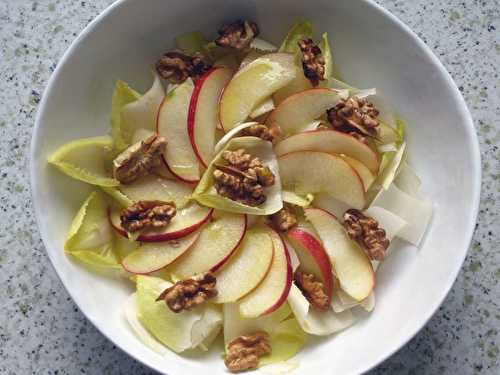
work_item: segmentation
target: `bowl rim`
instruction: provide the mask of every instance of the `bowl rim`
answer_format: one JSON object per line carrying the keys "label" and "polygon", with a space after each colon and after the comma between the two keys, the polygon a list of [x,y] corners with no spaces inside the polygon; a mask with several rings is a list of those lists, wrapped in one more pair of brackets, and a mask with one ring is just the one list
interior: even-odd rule
{"label": "bowl rim", "polygon": [[[420,321],[406,338],[389,349],[374,362],[366,364],[361,369],[361,373],[365,373],[381,364],[403,347],[422,330],[443,303],[453,286],[462,267],[471,243],[479,210],[481,187],[481,158],[479,142],[471,114],[464,99],[452,77],[438,58],[413,30],[385,8],[371,0],[357,0],[391,22],[404,33],[412,39],[445,79],[448,86],[452,92],[453,98],[457,105],[457,110],[464,119],[466,136],[471,149],[471,159],[474,171],[473,175],[472,196],[472,209],[469,216],[471,220],[466,235],[467,241],[465,241],[461,250],[461,258],[459,264],[450,276],[448,285],[441,289],[441,294],[429,309],[427,315]],[[160,373],[165,373],[165,369],[148,362],[130,352],[106,333],[106,329],[97,321],[87,315],[77,296],[63,280],[56,267],[47,246],[49,242],[46,234],[40,230],[43,217],[38,201],[37,193],[39,189],[35,164],[36,155],[39,145],[41,125],[48,99],[51,95],[56,80],[62,68],[71,55],[76,51],[82,41],[86,39],[101,22],[105,22],[112,14],[132,0],[117,0],[106,8],[90,22],[85,27],[73,41],[59,60],[56,67],[48,81],[38,108],[30,145],[29,162],[31,195],[37,226],[46,252],[50,260],[51,265],[65,289],[86,319],[90,321],[97,330],[117,347],[129,356],[147,367]]]}

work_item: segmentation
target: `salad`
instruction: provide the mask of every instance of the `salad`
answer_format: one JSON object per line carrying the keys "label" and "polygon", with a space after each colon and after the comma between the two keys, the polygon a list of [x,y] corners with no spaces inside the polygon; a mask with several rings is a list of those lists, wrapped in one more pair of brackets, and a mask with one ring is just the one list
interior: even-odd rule
{"label": "salad", "polygon": [[72,221],[65,244],[67,254],[91,268],[118,273],[136,289],[122,308],[132,331],[147,346],[161,354],[168,350],[180,353],[213,350],[223,340],[224,364],[232,372],[249,370],[274,363],[291,369],[298,364],[289,360],[303,348],[311,335],[331,335],[351,326],[375,306],[376,269],[398,246],[397,237],[418,247],[432,214],[432,204],[420,194],[420,181],[406,161],[405,125],[375,88],[358,89],[342,81],[335,66],[326,32],[315,41],[310,21],[294,24],[279,47],[259,38],[259,27],[255,22],[239,20],[221,28],[212,42],[196,31],[176,38],[176,49],[165,53],[156,63],[152,87],[142,95],[122,81],[117,82],[112,98],[110,135],[75,140],[59,148],[47,161],[65,174],[95,187]]}

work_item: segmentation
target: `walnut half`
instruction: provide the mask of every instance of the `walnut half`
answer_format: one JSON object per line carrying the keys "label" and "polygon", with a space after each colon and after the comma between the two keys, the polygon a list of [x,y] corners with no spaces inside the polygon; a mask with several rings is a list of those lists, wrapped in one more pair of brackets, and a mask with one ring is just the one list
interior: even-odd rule
{"label": "walnut half", "polygon": [[169,224],[171,220],[176,214],[176,206],[174,202],[168,202],[153,200],[151,201],[140,201],[123,210],[120,215],[121,225],[126,231],[130,233],[149,228],[160,228]]}
{"label": "walnut half", "polygon": [[371,259],[380,261],[384,259],[386,250],[391,242],[386,238],[386,233],[384,229],[380,228],[378,222],[374,219],[365,215],[360,211],[355,209],[350,209],[344,213],[344,225],[350,238],[356,241],[366,252]]}
{"label": "walnut half", "polygon": [[349,97],[351,98],[341,100],[336,106],[327,110],[327,116],[329,121],[332,125],[333,129],[339,131],[352,135],[365,142],[365,137],[377,137],[379,122],[377,116],[379,115],[379,111],[369,102],[365,99],[361,99],[356,97]]}
{"label": "walnut half", "polygon": [[312,39],[303,39],[298,42],[298,45],[302,53],[302,64],[305,77],[309,79],[309,80],[313,86],[317,86],[320,80],[324,80],[325,70],[325,62],[321,54],[322,52],[320,48],[314,43]]}
{"label": "walnut half", "polygon": [[161,163],[161,156],[168,142],[162,137],[155,134],[146,139],[132,145],[115,158],[113,162],[113,175],[115,179],[125,184],[133,182],[138,178],[147,174]]}
{"label": "walnut half", "polygon": [[211,68],[211,66],[202,54],[197,54],[190,56],[177,51],[172,51],[164,54],[156,63],[156,70],[161,77],[175,84],[180,84],[190,77],[195,80],[199,78]]}
{"label": "walnut half", "polygon": [[265,202],[266,198],[264,187],[268,187],[273,185],[275,181],[275,177],[270,168],[262,164],[260,159],[249,154],[243,149],[233,151],[223,151],[222,158],[229,164],[225,165],[216,165],[215,171],[213,172],[214,184],[217,193],[223,196],[250,206],[257,206]]}
{"label": "walnut half", "polygon": [[269,335],[265,332],[259,331],[252,335],[240,336],[233,340],[228,344],[226,357],[224,362],[227,368],[232,372],[239,372],[257,368],[258,367],[259,359],[263,355],[271,353],[271,347],[269,343]]}
{"label": "walnut half", "polygon": [[297,217],[289,207],[284,206],[281,210],[271,215],[271,221],[274,227],[281,232],[286,232],[297,224]]}
{"label": "walnut half", "polygon": [[240,134],[242,136],[254,136],[273,143],[277,140],[281,132],[279,126],[275,125],[269,127],[265,125],[261,124],[256,124],[248,127],[242,130]]}
{"label": "walnut half", "polygon": [[216,284],[216,278],[212,273],[208,272],[203,274],[197,275],[191,278],[179,281],[172,286],[163,291],[156,301],[164,300],[169,308],[174,312],[178,313],[184,310],[189,310],[203,303],[207,300],[217,295]]}
{"label": "walnut half", "polygon": [[241,50],[249,46],[254,38],[259,35],[259,29],[256,23],[249,21],[238,20],[230,24],[224,26],[218,30],[219,37],[214,41],[218,46],[225,47],[233,48],[239,50]]}
{"label": "walnut half", "polygon": [[302,293],[310,303],[313,307],[319,310],[324,311],[328,310],[330,305],[330,301],[324,289],[324,285],[319,281],[315,280],[315,275],[303,273],[305,272],[296,271],[294,277],[295,283]]}

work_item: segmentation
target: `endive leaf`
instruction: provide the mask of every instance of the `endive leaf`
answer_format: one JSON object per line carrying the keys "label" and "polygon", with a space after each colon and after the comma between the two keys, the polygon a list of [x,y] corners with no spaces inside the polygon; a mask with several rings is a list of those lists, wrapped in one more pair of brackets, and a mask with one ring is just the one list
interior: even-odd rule
{"label": "endive leaf", "polygon": [[111,187],[119,185],[118,181],[112,178],[107,166],[111,156],[111,152],[113,143],[111,138],[107,136],[96,137],[80,139],[67,143],[61,147],[49,157],[48,162],[56,167],[64,173],[74,178],[90,184],[107,187]]}
{"label": "endive leaf", "polygon": [[85,201],[77,213],[70,227],[64,247],[65,251],[86,264],[99,267],[105,267],[120,268],[119,260],[113,249],[113,232],[110,224],[108,220],[107,207],[107,203],[103,194],[99,192],[93,192]]}
{"label": "endive leaf", "polygon": [[124,106],[139,99],[141,95],[130,87],[124,82],[119,80],[116,83],[112,98],[111,120],[112,134],[113,139],[115,148],[120,151],[127,147],[127,142],[123,138],[121,131],[121,112]]}

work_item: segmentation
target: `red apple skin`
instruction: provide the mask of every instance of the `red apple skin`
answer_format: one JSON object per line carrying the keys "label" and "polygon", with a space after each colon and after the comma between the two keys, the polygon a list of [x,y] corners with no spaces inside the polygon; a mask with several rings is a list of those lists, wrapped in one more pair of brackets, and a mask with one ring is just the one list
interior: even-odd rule
{"label": "red apple skin", "polygon": [[[174,232],[161,233],[153,234],[147,234],[139,235],[136,241],[143,242],[160,242],[172,240],[176,239],[181,238],[190,234],[195,231],[208,221],[213,213],[213,209],[211,209],[205,217],[201,221],[190,226]],[[108,219],[111,225],[118,233],[127,238],[127,232],[120,226],[113,222],[111,214],[111,208],[108,208]]]}
{"label": "red apple skin", "polygon": [[301,245],[304,250],[308,251],[316,262],[320,270],[325,288],[330,302],[331,301],[333,290],[333,278],[332,267],[328,256],[322,244],[311,234],[299,228],[293,228],[288,231],[287,235]]}
{"label": "red apple skin", "polygon": [[[188,128],[188,133],[190,141],[196,156],[201,164],[206,168],[208,167],[207,161],[203,160],[201,155],[195,142],[195,125],[197,105],[200,93],[206,80],[215,72],[221,69],[227,69],[222,67],[209,69],[201,78],[196,81],[194,89],[191,98],[188,113],[188,120],[187,124]],[[224,131],[220,119],[217,115],[218,121],[217,127]],[[220,93],[217,102],[219,103],[222,96],[223,88]]]}
{"label": "red apple skin", "polygon": [[243,216],[245,217],[245,221],[243,233],[240,238],[237,244],[236,245],[226,257],[221,260],[216,264],[210,268],[210,272],[215,272],[221,268],[231,257],[238,248],[242,242],[245,236],[248,226],[248,218],[246,214]]}
{"label": "red apple skin", "polygon": [[286,302],[292,285],[293,279],[293,272],[290,255],[287,247],[281,236],[271,227],[269,226],[270,230],[273,232],[273,236],[277,236],[281,242],[283,246],[285,254],[287,265],[286,285],[281,296],[272,307],[265,311],[262,315],[267,315],[272,313],[278,309],[282,304]]}

